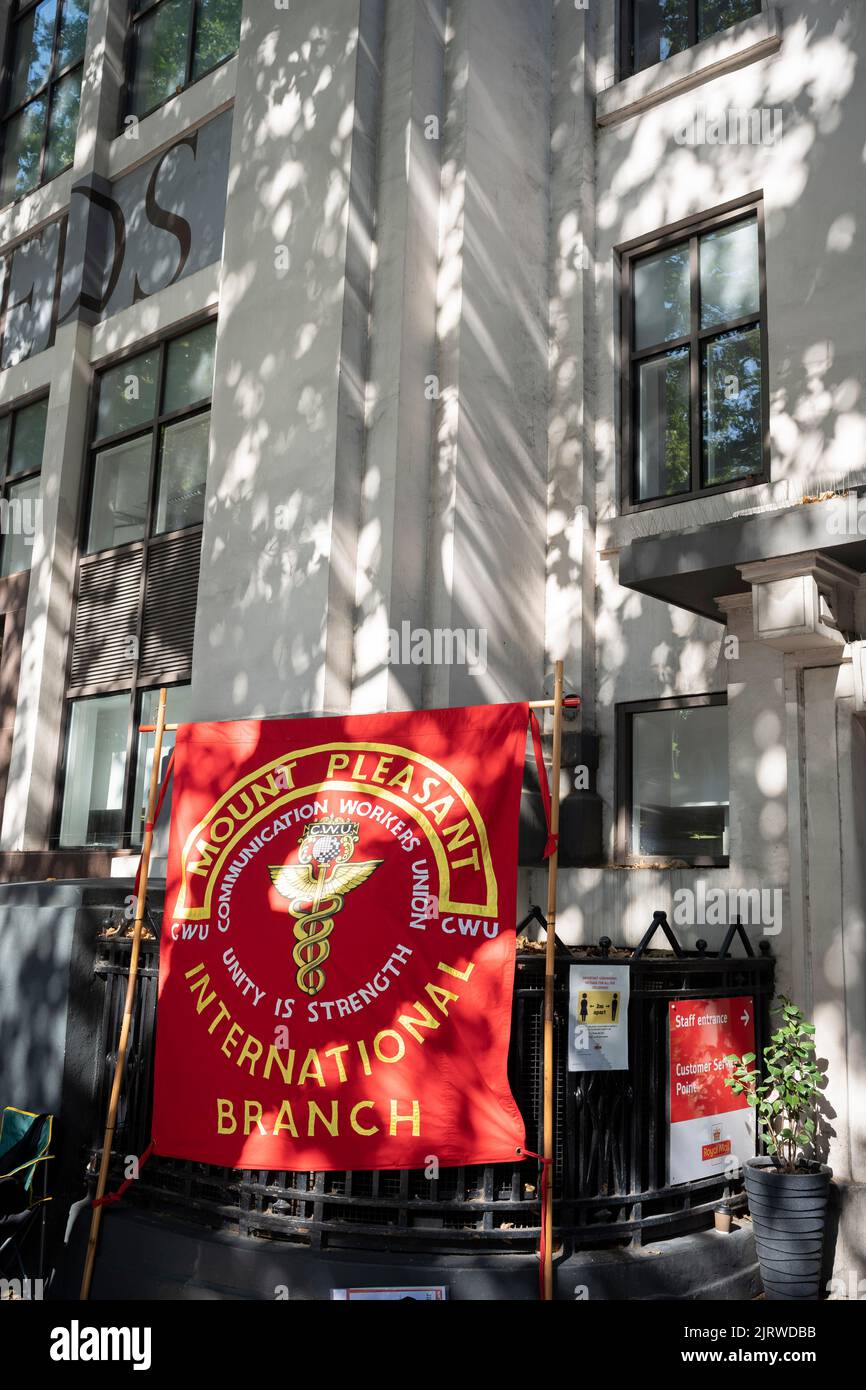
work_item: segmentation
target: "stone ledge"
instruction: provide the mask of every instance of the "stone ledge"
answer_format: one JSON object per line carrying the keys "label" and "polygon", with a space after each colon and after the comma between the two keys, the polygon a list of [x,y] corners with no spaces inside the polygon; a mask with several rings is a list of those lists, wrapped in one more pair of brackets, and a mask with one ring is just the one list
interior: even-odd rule
{"label": "stone ledge", "polygon": [[775,53],[782,45],[782,27],[778,10],[771,8],[619,82],[601,92],[596,99],[596,126],[605,127],[625,121],[663,102]]}
{"label": "stone ledge", "polygon": [[[141,1213],[130,1208],[107,1208],[93,1288],[92,1300],[242,1300],[273,1301],[275,1288],[285,1286],[292,1301],[329,1300],[331,1287],[389,1284],[446,1284],[449,1300],[537,1301],[538,1261],[533,1255],[475,1250],[451,1256],[420,1250],[405,1254],[369,1249],[311,1251],[303,1247],[203,1229],[167,1216]],[[709,1230],[649,1242],[644,1249],[584,1250],[554,1262],[556,1299],[573,1302],[578,1285],[590,1300],[751,1300],[760,1288],[751,1223],[746,1219],[728,1236]],[[86,1213],[75,1221],[52,1292],[55,1297],[76,1297],[87,1224]]]}

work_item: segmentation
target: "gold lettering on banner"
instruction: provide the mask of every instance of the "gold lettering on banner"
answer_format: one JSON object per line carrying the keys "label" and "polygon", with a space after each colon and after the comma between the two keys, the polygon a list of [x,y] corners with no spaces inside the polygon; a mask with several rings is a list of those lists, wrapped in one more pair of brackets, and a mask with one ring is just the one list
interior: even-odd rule
{"label": "gold lettering on banner", "polygon": [[[209,982],[206,973],[189,984],[191,992],[200,994],[194,1009],[220,1052],[255,1078],[260,1063],[262,1081],[279,1080],[286,1086],[326,1088],[343,1085],[357,1075],[372,1076],[377,1065],[390,1068],[404,1059],[410,1042],[422,1047],[441,1026],[441,1019],[420,999],[410,1006],[413,1012],[400,1012],[393,1027],[380,1029],[371,1040],[360,1039],[332,1045],[321,1051],[311,1046],[299,1058],[293,1048],[284,1053],[274,1044],[266,1044],[232,1018],[230,1012],[214,991],[204,995]],[[425,984],[424,991],[440,1015],[448,1019],[450,1007],[459,1002],[461,995],[430,980]],[[450,977],[468,982],[474,967],[470,963],[463,971],[440,960],[437,969]],[[232,1102],[219,1100],[221,1121],[230,1126],[233,1121]],[[200,976],[200,966],[195,966],[187,975]],[[235,1132],[230,1127],[218,1132]]]}
{"label": "gold lettering on banner", "polygon": [[[264,1102],[251,1098],[240,1100],[220,1098],[216,1100],[216,1134],[221,1135],[241,1134],[245,1138],[253,1134],[274,1138],[287,1132],[294,1140],[299,1138],[298,1120],[304,1126],[306,1137],[312,1138],[322,1131],[334,1138],[340,1137],[342,1121],[346,1119],[352,1132],[362,1137],[372,1137],[384,1131],[390,1139],[399,1137],[401,1126],[410,1125],[413,1138],[421,1135],[421,1103],[416,1099],[405,1101],[394,1098],[378,1101],[363,1099],[354,1103],[346,1115],[339,1101],[334,1099],[326,1108],[313,1100],[293,1104],[286,1098],[275,1108],[267,1109]],[[384,1124],[375,1123],[377,1114]],[[301,1112],[305,1113],[305,1120],[301,1120]]]}
{"label": "gold lettering on banner", "polygon": [[[495,917],[498,895],[486,829],[472,796],[447,768],[424,755],[398,745],[349,741],[317,745],[295,750],[251,771],[226,790],[188,835],[181,857],[181,882],[174,910],[176,920],[206,920],[212,912],[212,894],[224,867],[266,819],[301,801],[328,793],[363,793],[391,806],[405,827],[398,838],[411,853],[421,840],[430,844],[438,870],[440,911]],[[308,862],[309,874],[299,877],[299,865],[274,866],[274,871],[284,871],[279,890],[290,902],[289,913],[296,918],[294,957],[303,992],[312,995],[322,990],[330,924],[341,907],[336,904],[364,880],[352,878],[367,863],[366,878],[379,861],[359,861],[349,875],[336,872],[348,866],[338,859],[326,873],[324,861]],[[323,833],[321,822],[304,831]]]}

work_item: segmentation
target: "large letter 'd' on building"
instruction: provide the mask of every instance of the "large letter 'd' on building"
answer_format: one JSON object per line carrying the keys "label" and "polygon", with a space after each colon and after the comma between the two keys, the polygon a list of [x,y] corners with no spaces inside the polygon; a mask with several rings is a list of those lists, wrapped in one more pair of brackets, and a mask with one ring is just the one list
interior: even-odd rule
{"label": "large letter 'd' on building", "polygon": [[523,1123],[506,1078],[514,969],[518,820],[528,709],[522,704],[375,716],[186,725],[178,729],[165,915],[161,946],[153,1134],[157,1153],[234,1167],[282,1170],[401,1168],[514,1160],[524,1141]]}

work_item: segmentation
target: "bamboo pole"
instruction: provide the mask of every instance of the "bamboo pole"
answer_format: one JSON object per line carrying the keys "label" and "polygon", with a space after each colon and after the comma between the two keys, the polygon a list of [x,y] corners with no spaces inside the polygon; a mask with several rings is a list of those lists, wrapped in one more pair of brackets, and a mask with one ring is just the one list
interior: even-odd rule
{"label": "bamboo pole", "polygon": [[[153,821],[159,786],[159,772],[165,721],[167,691],[164,686],[160,691],[147,807],[146,824],[142,847],[126,995],[114,1074],[110,1096],[95,1201],[99,1200],[105,1195],[121,1087],[132,1021],[153,836]],[[89,1297],[103,1207],[93,1206],[80,1297],[85,1302]]]}
{"label": "bamboo pole", "polygon": [[[545,958],[543,1060],[543,1153],[547,1168],[546,1199],[542,1216],[544,1239],[544,1260],[543,1279],[544,1301],[553,1301],[553,1168],[554,1146],[554,1010],[558,843],[548,859],[547,921]],[[554,696],[551,808],[551,836],[558,836],[559,828],[563,692],[563,662],[555,662]]]}

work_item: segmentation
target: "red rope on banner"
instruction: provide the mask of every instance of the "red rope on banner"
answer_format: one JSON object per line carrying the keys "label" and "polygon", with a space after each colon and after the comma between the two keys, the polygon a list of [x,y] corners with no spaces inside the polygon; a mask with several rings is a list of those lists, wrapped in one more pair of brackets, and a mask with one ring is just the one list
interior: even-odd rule
{"label": "red rope on banner", "polygon": [[153,820],[146,825],[145,829],[152,831],[158,821],[173,769],[175,754],[175,749],[172,747],[169,757],[154,811]]}
{"label": "red rope on banner", "polygon": [[[114,1193],[104,1195],[101,1199],[94,1199],[90,1205],[94,1208],[115,1204],[120,1201],[132,1183],[135,1179],[127,1178]],[[154,1151],[154,1143],[152,1140],[138,1160],[138,1173],[142,1169]]]}
{"label": "red rope on banner", "polygon": [[[158,821],[173,770],[175,751],[172,747],[154,811],[153,820],[146,823],[144,828],[145,833],[153,831]],[[134,896],[138,896],[142,862],[140,857],[134,880],[133,890]]]}
{"label": "red rope on banner", "polygon": [[524,1149],[520,1151],[525,1158],[536,1159],[542,1167],[540,1196],[541,1206],[541,1213],[539,1253],[539,1290],[540,1298],[544,1301],[544,1274],[546,1254],[546,1230],[545,1215],[547,1208],[547,1197],[549,1186],[549,1170],[552,1166],[552,1159],[546,1159],[541,1155],[528,1150]]}
{"label": "red rope on banner", "polygon": [[544,763],[540,727],[538,719],[534,711],[530,710],[529,714],[533,745],[541,792],[547,831],[547,839],[543,857],[548,859],[558,847],[558,835],[551,834],[551,796],[548,776]]}

